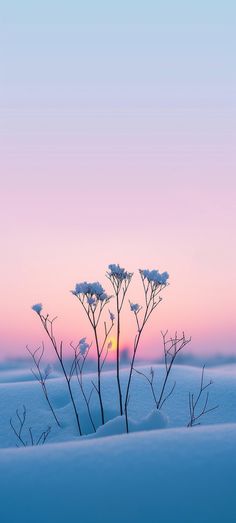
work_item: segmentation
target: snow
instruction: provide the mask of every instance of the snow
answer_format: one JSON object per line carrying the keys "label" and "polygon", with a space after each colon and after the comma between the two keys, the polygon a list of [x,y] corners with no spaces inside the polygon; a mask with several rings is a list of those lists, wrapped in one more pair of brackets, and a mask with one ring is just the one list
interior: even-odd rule
{"label": "snow", "polygon": [[[200,368],[179,365],[174,369],[170,385],[176,380],[177,384],[174,392],[160,412],[155,409],[148,383],[138,373],[133,376],[129,409],[129,420],[130,434],[125,434],[125,421],[113,404],[116,393],[114,386],[115,371],[104,372],[102,380],[103,394],[107,415],[107,423],[93,433],[82,398],[78,397],[84,436],[79,438],[67,392],[61,375],[53,372],[48,381],[48,391],[57,415],[62,423],[62,430],[56,425],[38,383],[34,380],[28,368],[0,370],[0,491],[1,495],[0,512],[0,521],[4,523],[72,522],[91,523],[236,523],[236,365],[206,369],[206,380],[212,378],[214,383],[210,388],[210,404],[219,404],[219,408],[205,416],[201,427],[186,428],[188,420],[188,391],[197,392],[201,375]],[[9,418],[15,419],[15,411],[25,405],[27,409],[26,428],[31,427],[36,437],[50,425],[51,430],[46,445],[23,448],[15,448],[16,439],[9,425]],[[96,397],[92,397],[92,410],[98,427],[100,415]],[[154,366],[156,379],[155,387],[160,387],[163,365]],[[88,391],[94,374],[86,374],[84,380]],[[128,370],[122,369],[121,376],[123,386],[127,379]],[[73,389],[79,396],[79,390],[73,381]],[[141,370],[147,372],[149,367],[142,366]],[[28,438],[27,430],[24,435]]]}

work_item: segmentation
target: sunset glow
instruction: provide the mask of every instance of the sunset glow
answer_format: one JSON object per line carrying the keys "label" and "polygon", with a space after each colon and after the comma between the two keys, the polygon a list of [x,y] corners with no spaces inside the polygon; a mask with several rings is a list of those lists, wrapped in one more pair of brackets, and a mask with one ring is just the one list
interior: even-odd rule
{"label": "sunset glow", "polygon": [[[37,301],[42,302],[46,311],[58,317],[56,330],[67,346],[84,335],[92,341],[92,332],[80,306],[72,297],[70,291],[78,280],[101,281],[108,293],[112,292],[105,274],[109,263],[119,263],[135,275],[127,297],[143,305],[143,293],[138,268],[159,269],[170,273],[170,284],[163,294],[163,300],[151,321],[149,331],[144,333],[140,347],[140,356],[156,357],[161,351],[160,330],[183,331],[192,336],[191,351],[196,354],[235,353],[235,309],[236,281],[234,276],[236,263],[235,242],[235,93],[232,87],[235,76],[233,38],[233,28],[214,4],[204,4],[204,23],[196,2],[179,9],[178,1],[169,12],[166,3],[152,3],[146,15],[134,1],[125,7],[126,20],[121,14],[116,3],[111,3],[101,19],[99,2],[90,13],[86,3],[72,3],[69,24],[61,6],[56,12],[43,1],[47,16],[46,22],[38,6],[32,19],[31,6],[22,12],[20,1],[10,15],[6,7],[4,28],[0,31],[6,52],[3,57],[4,79],[1,92],[3,128],[1,159],[1,289],[0,304],[1,326],[1,358],[25,355],[25,344],[38,345],[43,335],[30,306]],[[122,314],[123,336],[122,347],[131,347],[135,334],[135,321],[127,305]],[[116,351],[113,331],[111,352]]]}

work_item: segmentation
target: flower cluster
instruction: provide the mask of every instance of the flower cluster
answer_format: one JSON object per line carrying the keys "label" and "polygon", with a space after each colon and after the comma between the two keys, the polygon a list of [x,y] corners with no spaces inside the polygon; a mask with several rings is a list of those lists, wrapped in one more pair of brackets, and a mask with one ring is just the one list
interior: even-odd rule
{"label": "flower cluster", "polygon": [[113,323],[115,319],[115,315],[109,310],[110,319]]}
{"label": "flower cluster", "polygon": [[42,310],[42,308],[43,308],[41,303],[36,303],[38,304],[34,304],[32,307],[32,310],[36,312],[38,314],[40,314]]}
{"label": "flower cluster", "polygon": [[157,285],[167,285],[167,281],[169,277],[169,274],[166,272],[161,273],[157,270],[151,270],[143,269],[145,270],[140,270],[140,274],[142,275],[145,280],[146,278],[148,282]]}
{"label": "flower cluster", "polygon": [[89,345],[86,341],[86,337],[82,338],[79,342],[79,351],[82,356],[86,356],[85,355],[90,346]]}
{"label": "flower cluster", "polygon": [[105,292],[105,291],[102,286],[99,282],[87,283],[89,282],[84,282],[76,284],[75,289],[71,292],[75,295],[81,295],[86,296],[89,305],[93,305],[97,303],[97,301],[103,302],[109,299],[110,298]]}
{"label": "flower cluster", "polygon": [[132,273],[127,272],[124,268],[121,268],[119,264],[110,264],[108,267],[108,268],[110,272],[107,273],[108,277],[112,278],[112,277],[116,279],[120,282],[124,281],[125,280],[130,280],[132,276]]}
{"label": "flower cluster", "polygon": [[137,304],[133,303],[130,302],[130,308],[132,312],[137,313],[138,313],[140,309],[140,305],[136,303]]}

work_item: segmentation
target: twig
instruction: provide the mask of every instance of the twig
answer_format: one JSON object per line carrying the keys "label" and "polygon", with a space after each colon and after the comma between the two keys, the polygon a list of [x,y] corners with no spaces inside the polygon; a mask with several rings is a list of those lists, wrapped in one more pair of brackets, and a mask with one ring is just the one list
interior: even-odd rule
{"label": "twig", "polygon": [[220,405],[216,405],[213,407],[208,408],[209,394],[209,390],[207,392],[203,406],[201,410],[197,414],[197,410],[199,406],[199,402],[201,401],[203,392],[207,389],[213,384],[212,379],[204,385],[204,379],[205,365],[203,365],[202,369],[200,385],[199,391],[195,399],[194,394],[189,392],[189,410],[190,418],[187,427],[191,427],[202,424],[198,420],[203,416],[208,413],[218,408]]}
{"label": "twig", "polygon": [[40,384],[42,388],[43,392],[43,393],[51,411],[56,422],[59,427],[61,427],[60,423],[58,419],[49,397],[47,389],[46,382],[50,374],[50,369],[48,365],[44,371],[44,373],[41,368],[41,363],[44,353],[45,350],[44,343],[42,343],[42,347],[38,347],[35,351],[31,351],[27,345],[26,347],[27,351],[28,351],[32,358],[36,369],[36,373],[32,368],[31,371],[35,378]]}

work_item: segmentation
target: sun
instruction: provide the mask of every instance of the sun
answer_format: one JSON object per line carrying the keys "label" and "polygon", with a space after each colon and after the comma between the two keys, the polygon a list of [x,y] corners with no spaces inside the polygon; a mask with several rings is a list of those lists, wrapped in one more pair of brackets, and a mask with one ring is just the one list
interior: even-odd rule
{"label": "sun", "polygon": [[117,350],[117,341],[115,336],[111,336],[108,341],[109,351],[109,352],[113,352]]}

